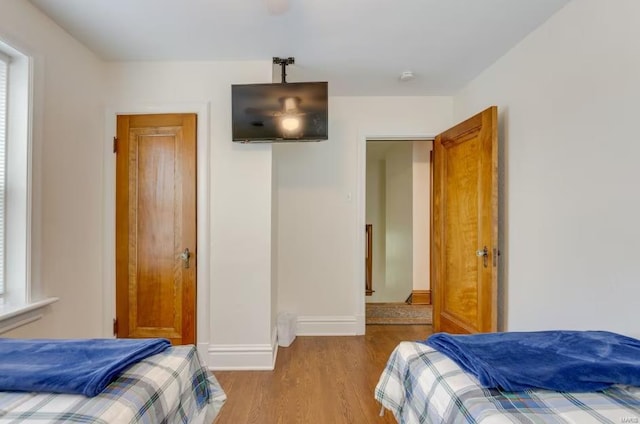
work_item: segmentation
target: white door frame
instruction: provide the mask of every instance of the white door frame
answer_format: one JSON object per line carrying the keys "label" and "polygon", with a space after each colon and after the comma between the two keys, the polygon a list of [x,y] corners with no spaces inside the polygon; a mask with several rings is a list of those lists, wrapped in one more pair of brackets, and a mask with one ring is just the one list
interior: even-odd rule
{"label": "white door frame", "polygon": [[[210,161],[209,141],[210,103],[205,103],[180,103],[124,104],[116,106],[108,106],[105,112],[105,134],[103,172],[104,193],[103,222],[103,279],[102,283],[103,303],[103,337],[113,337],[112,320],[116,316],[115,297],[115,192],[116,162],[113,150],[113,138],[116,134],[116,115],[183,113],[197,113],[197,119],[197,221],[196,225],[197,237],[197,253],[200,260],[197,260],[197,296],[196,339],[199,347],[207,345],[210,337],[209,318],[209,276],[210,206]],[[203,358],[207,352],[200,352]]]}
{"label": "white door frame", "polygon": [[400,131],[387,131],[383,132],[369,131],[360,131],[358,137],[356,149],[357,150],[356,183],[356,229],[355,244],[353,247],[356,260],[354,266],[355,283],[354,286],[356,303],[355,308],[357,312],[357,334],[365,334],[366,325],[365,318],[365,292],[364,288],[365,274],[365,238],[366,210],[366,141],[434,141],[436,134],[405,134]]}

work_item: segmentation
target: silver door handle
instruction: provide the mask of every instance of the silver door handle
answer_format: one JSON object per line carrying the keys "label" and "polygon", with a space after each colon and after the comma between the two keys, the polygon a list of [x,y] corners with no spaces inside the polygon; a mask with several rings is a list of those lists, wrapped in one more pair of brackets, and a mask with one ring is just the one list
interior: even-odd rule
{"label": "silver door handle", "polygon": [[180,258],[183,262],[183,268],[189,268],[189,266],[190,258],[191,254],[188,248],[185,248],[183,252],[180,254]]}
{"label": "silver door handle", "polygon": [[488,265],[488,250],[487,246],[483,246],[485,247],[481,250],[477,250],[476,252],[476,256],[478,257],[482,257],[483,259],[483,266],[486,268]]}

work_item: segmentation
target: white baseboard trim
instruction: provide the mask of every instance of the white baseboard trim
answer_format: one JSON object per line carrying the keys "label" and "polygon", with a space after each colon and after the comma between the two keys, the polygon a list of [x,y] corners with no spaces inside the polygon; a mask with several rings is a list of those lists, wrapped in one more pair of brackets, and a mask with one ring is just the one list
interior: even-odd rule
{"label": "white baseboard trim", "polygon": [[356,318],[356,334],[359,335],[365,335],[366,331],[366,319],[365,315],[358,315],[354,318]]}
{"label": "white baseboard trim", "polygon": [[271,344],[198,344],[198,351],[206,351],[206,364],[209,369],[215,371],[246,370],[274,370],[276,361],[278,348],[277,339],[277,331],[272,331],[272,337]]}
{"label": "white baseboard trim", "polygon": [[296,336],[339,336],[363,334],[363,329],[360,328],[358,317],[354,316],[298,316],[297,321]]}
{"label": "white baseboard trim", "polygon": [[278,347],[279,347],[278,343],[277,330],[277,326],[272,329],[272,338],[271,342],[272,350],[272,370],[275,369],[276,359],[277,359]]}

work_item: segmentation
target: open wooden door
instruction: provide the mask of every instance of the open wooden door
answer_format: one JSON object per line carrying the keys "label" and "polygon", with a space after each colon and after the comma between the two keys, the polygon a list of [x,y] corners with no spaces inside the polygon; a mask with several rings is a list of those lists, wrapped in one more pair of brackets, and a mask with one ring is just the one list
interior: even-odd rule
{"label": "open wooden door", "polygon": [[497,108],[493,106],[437,136],[434,143],[432,269],[434,330],[455,333],[497,332],[498,206],[497,176],[498,154],[497,131]]}

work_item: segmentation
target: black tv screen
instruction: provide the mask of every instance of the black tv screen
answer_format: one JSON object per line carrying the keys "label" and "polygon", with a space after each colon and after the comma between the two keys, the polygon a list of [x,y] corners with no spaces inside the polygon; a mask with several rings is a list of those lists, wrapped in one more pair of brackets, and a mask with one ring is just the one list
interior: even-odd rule
{"label": "black tv screen", "polygon": [[281,83],[232,85],[232,138],[234,142],[275,142],[298,141],[316,141],[327,140],[328,136],[328,86],[327,82],[303,82],[299,83]]}

